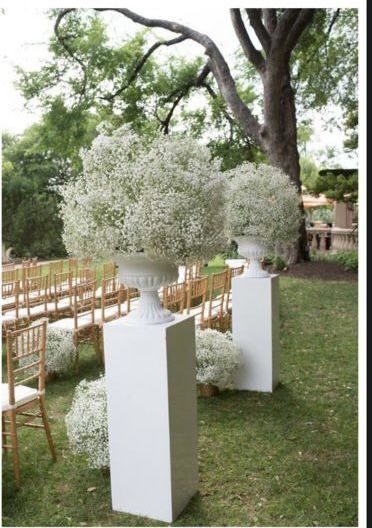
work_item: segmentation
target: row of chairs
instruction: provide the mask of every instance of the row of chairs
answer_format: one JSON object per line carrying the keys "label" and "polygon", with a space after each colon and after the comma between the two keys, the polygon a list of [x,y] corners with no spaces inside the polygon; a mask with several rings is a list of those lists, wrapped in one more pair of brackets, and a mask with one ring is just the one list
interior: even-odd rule
{"label": "row of chairs", "polygon": [[202,277],[196,278],[180,283],[168,285],[163,292],[163,303],[164,307],[169,309],[173,312],[184,314],[191,314],[195,316],[196,325],[201,328],[218,328],[223,330],[228,327],[230,319],[232,298],[231,283],[233,277],[242,274],[244,270],[244,266],[234,268],[227,268],[222,272]]}
{"label": "row of chairs", "polygon": [[[51,285],[49,275],[40,275],[33,277],[28,277],[22,282],[18,280],[2,283],[2,305],[3,321],[15,320],[17,322],[25,320],[30,321],[43,314],[49,314],[58,316],[59,312],[63,313],[68,306],[68,297],[71,298],[73,286],[80,285],[95,279],[95,272],[88,268],[80,272],[76,278],[72,272],[55,273],[53,283]],[[66,298],[61,305],[60,301],[61,297]]]}
{"label": "row of chairs", "polygon": [[[49,283],[52,287],[54,280],[54,275],[64,272],[64,260],[55,261],[45,264],[40,264],[36,261],[31,260],[29,261],[23,261],[20,266],[13,264],[7,264],[2,266],[2,282],[5,283],[17,281],[20,281],[20,288],[22,292],[25,283],[27,278],[34,278],[40,276],[49,275]],[[91,258],[85,258],[80,261],[77,259],[68,259],[68,271],[72,271],[76,277],[82,274],[87,269],[91,267]],[[112,266],[114,263],[110,263],[105,266]]]}

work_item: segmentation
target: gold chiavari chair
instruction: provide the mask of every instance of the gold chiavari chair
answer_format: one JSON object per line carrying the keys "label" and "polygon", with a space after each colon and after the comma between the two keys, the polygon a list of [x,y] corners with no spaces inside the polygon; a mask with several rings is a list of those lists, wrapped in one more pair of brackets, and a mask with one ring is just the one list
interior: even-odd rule
{"label": "gold chiavari chair", "polygon": [[198,326],[202,326],[204,323],[205,311],[205,306],[207,293],[208,283],[208,277],[202,277],[204,278],[194,279],[188,282],[186,286],[187,291],[186,296],[186,307],[184,311],[185,314],[190,314],[195,316],[195,324]]}
{"label": "gold chiavari chair", "polygon": [[202,262],[199,261],[195,263],[190,265],[186,265],[185,276],[185,281],[188,282],[195,279],[201,278],[201,276]]}
{"label": "gold chiavari chair", "polygon": [[129,312],[130,308],[130,299],[129,290],[119,283],[119,278],[113,277],[105,279],[102,279],[102,296],[101,307],[97,314],[100,324],[102,324],[121,317]]}
{"label": "gold chiavari chair", "polygon": [[60,319],[54,322],[49,325],[49,330],[51,333],[55,329],[64,329],[72,332],[74,343],[77,349],[76,358],[76,367],[78,370],[78,343],[90,343],[94,345],[97,358],[101,363],[101,356],[99,342],[99,329],[95,317],[95,301],[96,281],[91,281],[85,283],[79,284],[72,287],[72,317]]}
{"label": "gold chiavari chair", "polygon": [[81,259],[81,267],[84,268],[89,268],[91,266],[92,260],[90,257],[85,257]]}
{"label": "gold chiavari chair", "polygon": [[91,268],[80,268],[82,269],[78,269],[76,275],[75,280],[75,285],[82,284],[96,280],[96,270]]}
{"label": "gold chiavari chair", "polygon": [[49,269],[48,273],[49,279],[49,289],[50,287],[49,293],[52,298],[53,294],[53,290],[54,282],[55,275],[63,272],[64,263],[63,259],[58,261],[53,261],[49,263]]}
{"label": "gold chiavari chair", "polygon": [[68,261],[68,271],[73,273],[76,274],[78,267],[78,259],[76,258],[69,258]]}
{"label": "gold chiavari chair", "polygon": [[[56,453],[47,416],[45,404],[45,353],[47,326],[47,321],[43,320],[27,328],[6,333],[7,373],[7,383],[2,384],[2,445],[4,450],[10,450],[12,453],[15,477],[16,487],[20,488],[20,465],[17,429],[22,426],[44,429],[53,460],[56,460]],[[37,383],[37,388],[29,386],[30,382]],[[37,411],[31,412],[32,407],[37,407]],[[34,423],[36,419],[40,423]]]}
{"label": "gold chiavari chair", "polygon": [[112,278],[110,277],[115,277],[117,273],[116,266],[115,262],[109,262],[103,264],[103,276],[102,274],[103,279]]}
{"label": "gold chiavari chair", "polygon": [[15,268],[11,269],[3,269],[2,274],[2,282],[8,283],[6,282],[12,282],[18,280],[19,276],[19,270]]}
{"label": "gold chiavari chair", "polygon": [[19,324],[32,321],[53,312],[54,308],[53,303],[48,303],[49,294],[48,293],[48,276],[38,276],[40,277],[25,278],[24,289],[22,294],[23,302],[23,306],[8,312],[8,317],[13,317]]}
{"label": "gold chiavari chair", "polygon": [[30,277],[25,280],[25,286],[24,291],[26,307],[26,316],[29,321],[36,319],[42,316],[46,316],[54,311],[54,304],[49,302],[49,279],[48,275],[43,275],[45,276]]}
{"label": "gold chiavari chair", "polygon": [[17,322],[19,318],[19,295],[20,297],[19,288],[19,280],[15,280],[17,281],[2,282],[2,327],[4,331],[10,328],[15,328]]}
{"label": "gold chiavari chair", "polygon": [[232,268],[228,267],[226,268],[227,274],[227,285],[225,299],[226,326],[228,327],[231,319],[232,301],[232,279],[235,277],[244,273],[244,265]]}
{"label": "gold chiavari chair", "polygon": [[162,298],[164,308],[168,309],[173,312],[177,312],[181,313],[183,312],[186,300],[186,283],[185,282],[181,283],[177,283],[168,285],[163,288],[163,300]]}
{"label": "gold chiavari chair", "polygon": [[67,271],[60,273],[56,273],[54,277],[53,300],[55,308],[55,315],[58,319],[61,316],[72,316],[73,310],[72,287],[73,289],[73,271]]}
{"label": "gold chiavari chair", "polygon": [[225,328],[226,319],[224,316],[224,310],[225,306],[224,304],[227,287],[227,276],[228,278],[227,269],[225,271],[211,275],[210,279],[208,301],[206,302],[205,309],[205,315],[203,323],[203,326],[209,328],[216,327],[221,330]]}

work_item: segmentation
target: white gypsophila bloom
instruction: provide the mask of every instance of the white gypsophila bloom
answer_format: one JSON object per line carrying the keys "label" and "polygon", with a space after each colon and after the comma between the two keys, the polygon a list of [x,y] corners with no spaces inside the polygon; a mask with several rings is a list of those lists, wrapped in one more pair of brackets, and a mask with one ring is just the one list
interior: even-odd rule
{"label": "white gypsophila bloom", "polygon": [[48,327],[46,343],[45,362],[45,373],[64,373],[72,368],[76,359],[76,347],[73,340],[73,334],[70,330],[59,328]]}
{"label": "white gypsophila bloom", "polygon": [[281,169],[263,164],[257,165],[247,162],[225,173],[229,182],[227,204],[227,223],[230,236],[245,236],[257,239],[270,250],[274,249],[282,244],[290,244],[296,241],[299,235],[299,227],[302,216],[299,208],[300,198],[296,188],[289,178]]}
{"label": "white gypsophila bloom", "polygon": [[241,357],[239,348],[233,343],[230,332],[223,333],[210,329],[202,330],[196,329],[196,355],[197,377],[197,382],[216,385],[221,389],[229,388],[233,388],[233,371],[240,365]]}
{"label": "white gypsophila bloom", "polygon": [[60,213],[64,223],[63,240],[68,252],[77,256],[90,255],[95,259],[110,257],[116,254],[128,254],[143,250],[153,257],[165,258],[177,263],[213,257],[225,244],[224,224],[225,214],[225,179],[219,169],[219,163],[211,158],[208,148],[189,138],[171,137],[160,134],[151,139],[144,139],[125,125],[109,135],[102,133],[93,141],[90,149],[82,151],[83,173],[75,180],[69,182],[60,188],[62,199]]}
{"label": "white gypsophila bloom", "polygon": [[[56,328],[49,326],[48,325],[47,330],[45,356],[45,374],[60,374],[69,371],[73,366],[76,359],[76,348],[73,339],[73,335],[71,331],[66,329]],[[34,362],[37,360],[37,355],[32,354],[32,355],[21,358],[19,362],[21,367]],[[31,326],[37,326],[40,321],[36,321],[31,324]],[[27,334],[22,337],[21,335],[18,339],[27,339]],[[38,367],[35,367],[35,374],[36,372]],[[28,345],[25,341],[25,347]],[[22,349],[19,344],[19,349]]]}
{"label": "white gypsophila bloom", "polygon": [[76,387],[71,407],[65,418],[68,439],[70,447],[74,453],[85,455],[90,468],[102,468],[109,467],[108,431],[107,414],[107,402],[105,381],[105,377],[101,377],[96,380],[90,381],[84,380]]}

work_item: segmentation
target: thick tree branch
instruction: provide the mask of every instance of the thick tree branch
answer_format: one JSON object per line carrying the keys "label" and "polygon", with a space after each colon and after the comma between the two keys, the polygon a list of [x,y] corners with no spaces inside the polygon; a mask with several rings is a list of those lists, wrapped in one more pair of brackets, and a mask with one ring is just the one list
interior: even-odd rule
{"label": "thick tree branch", "polygon": [[262,9],[246,9],[249,21],[257,36],[267,56],[268,52],[269,53],[271,45],[271,38],[268,32],[262,22]]}
{"label": "thick tree branch", "polygon": [[295,22],[301,11],[301,9],[296,9],[290,8],[286,9],[279,19],[277,23],[275,31],[272,37],[278,45],[282,44],[286,38],[290,30]]}
{"label": "thick tree branch", "polygon": [[255,48],[249,36],[243,21],[241,14],[240,9],[234,8],[230,10],[231,18],[234,29],[240,43],[245,54],[248,59],[256,68],[261,74],[264,70],[265,66],[265,62],[263,57],[261,53]]}
{"label": "thick tree branch", "polygon": [[120,88],[112,94],[102,97],[102,99],[108,100],[112,100],[119,95],[129,87],[133,82],[147,61],[154,52],[161,46],[170,46],[182,42],[188,38],[184,36],[181,36],[170,40],[154,43],[149,49],[135,67],[127,82]]}
{"label": "thick tree branch", "polygon": [[301,9],[299,14],[292,26],[285,40],[285,44],[284,46],[287,53],[291,53],[291,52],[296,45],[302,33],[311,22],[315,12],[315,9]]}
{"label": "thick tree branch", "polygon": [[182,24],[161,19],[150,19],[137,14],[130,10],[125,8],[94,8],[98,11],[114,11],[119,13],[130,19],[134,22],[150,28],[159,27],[182,35],[193,40],[203,46],[206,54],[209,58],[208,62],[217,82],[222,96],[232,111],[236,119],[246,134],[256,142],[261,144],[260,126],[257,120],[240,98],[234,81],[227,63],[219,49],[212,39],[208,36],[198,32]]}
{"label": "thick tree branch", "polygon": [[269,34],[272,35],[276,29],[277,21],[276,9],[263,9],[263,16],[264,24]]}

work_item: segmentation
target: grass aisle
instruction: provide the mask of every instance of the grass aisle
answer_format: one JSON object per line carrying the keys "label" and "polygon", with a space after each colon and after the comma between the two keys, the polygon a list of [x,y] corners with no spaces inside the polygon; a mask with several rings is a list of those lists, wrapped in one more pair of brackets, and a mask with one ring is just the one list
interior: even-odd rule
{"label": "grass aisle", "polygon": [[[251,525],[268,526],[346,526],[357,525],[357,283],[312,281],[281,277],[281,384],[272,396],[251,392],[227,392],[214,399],[198,399],[200,492],[174,524],[181,526]],[[92,350],[86,346],[82,352],[80,377],[73,376],[49,383],[47,387],[47,400],[52,428],[59,456],[56,465],[51,462],[43,434],[34,430],[20,430],[22,488],[15,492],[10,456],[3,457],[3,525],[8,526],[154,526],[162,523],[123,514],[113,513],[110,506],[109,473],[87,468],[85,461],[70,454],[65,431],[64,416],[70,407],[74,386],[83,378],[96,378],[99,373]]]}

